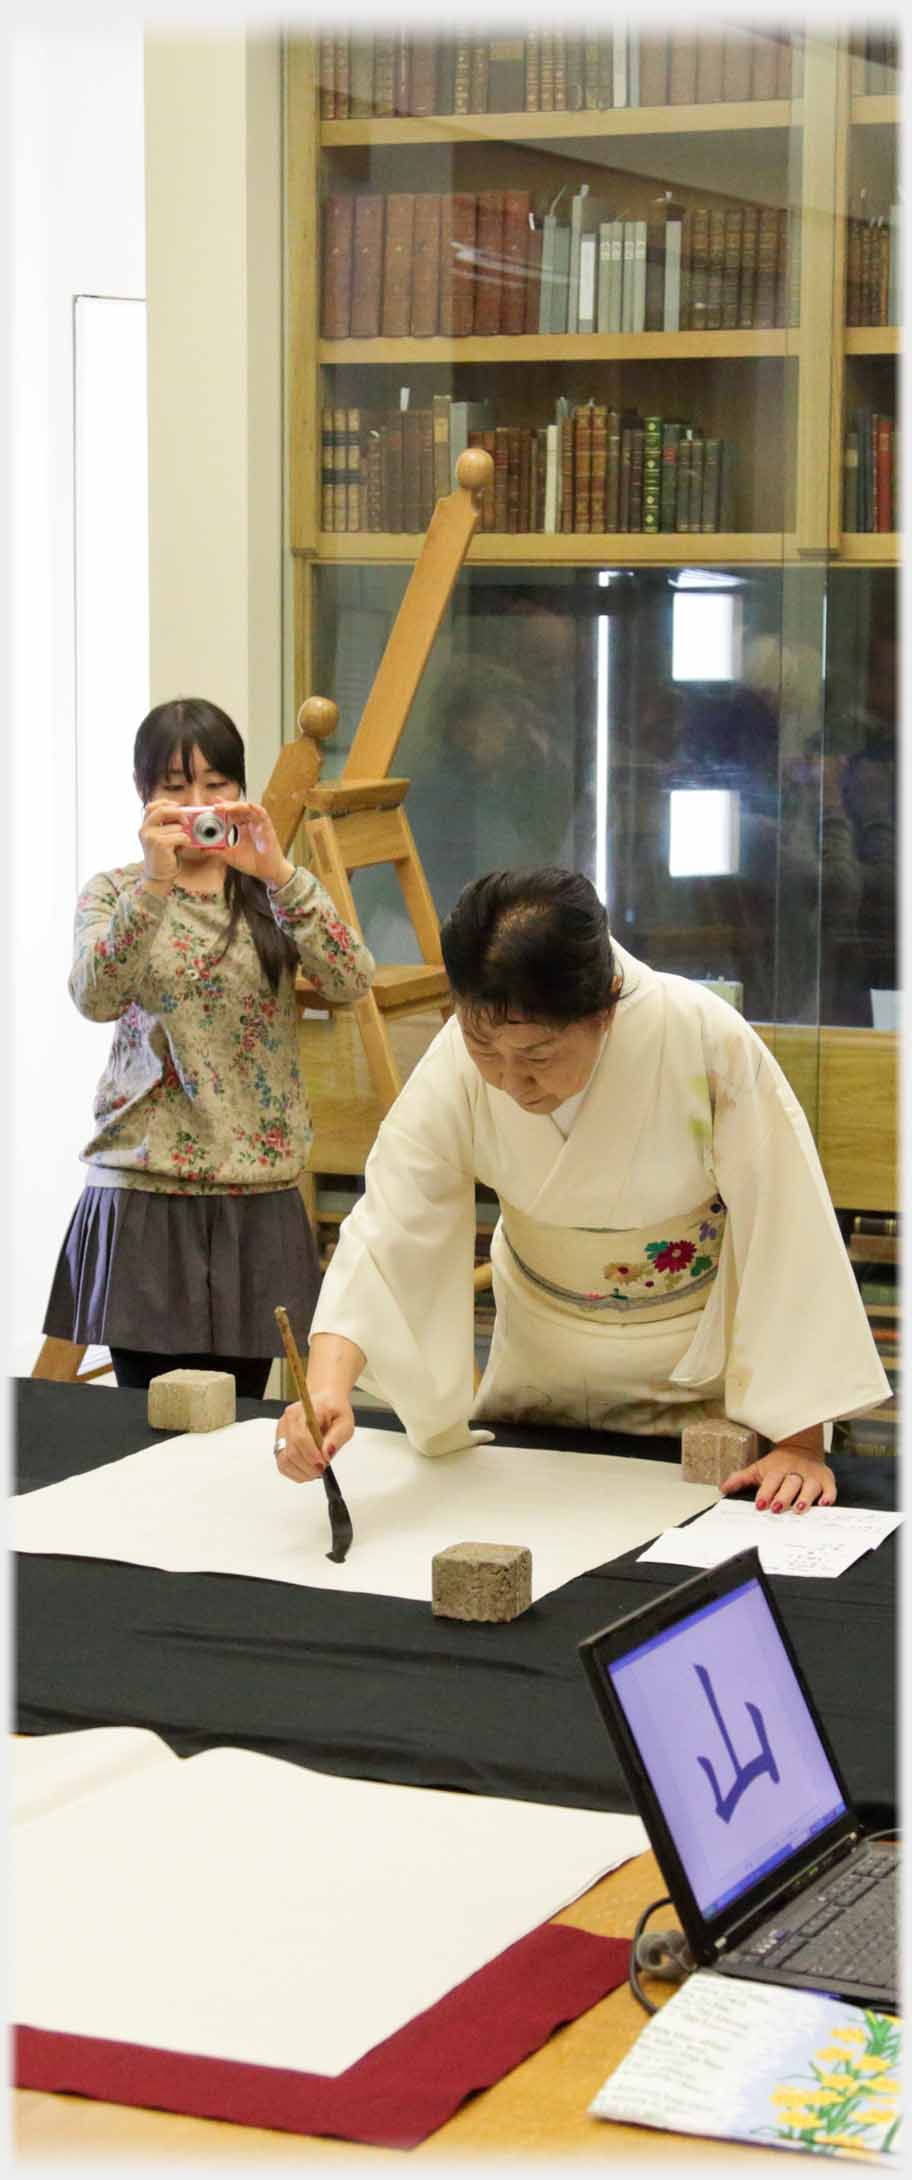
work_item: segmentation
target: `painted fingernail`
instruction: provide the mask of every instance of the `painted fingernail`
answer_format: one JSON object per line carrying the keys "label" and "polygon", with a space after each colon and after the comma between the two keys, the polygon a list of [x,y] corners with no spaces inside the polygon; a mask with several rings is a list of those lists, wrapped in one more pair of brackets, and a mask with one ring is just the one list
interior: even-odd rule
{"label": "painted fingernail", "polygon": [[782,1511],[782,1502],[777,1500],[772,1503],[772,1510],[774,1513],[778,1513]]}
{"label": "painted fingernail", "polygon": [[328,1462],[334,1455],[336,1450],[336,1448],[332,1443],[324,1445],[324,1451]]}
{"label": "painted fingernail", "polygon": [[798,1513],[802,1513],[806,1510],[807,1502],[799,1500],[796,1504],[794,1511]]}
{"label": "painted fingernail", "polygon": [[765,1510],[768,1504],[768,1500],[759,1497],[756,1503],[758,1510]]}

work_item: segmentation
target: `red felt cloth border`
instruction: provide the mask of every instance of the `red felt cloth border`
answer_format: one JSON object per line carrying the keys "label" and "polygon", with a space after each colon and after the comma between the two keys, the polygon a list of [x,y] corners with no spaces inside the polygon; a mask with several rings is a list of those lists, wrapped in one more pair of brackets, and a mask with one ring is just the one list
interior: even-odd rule
{"label": "red felt cloth border", "polygon": [[325,2135],[392,2148],[412,2148],[438,2129],[470,2094],[494,2084],[546,2041],[556,2028],[585,2012],[626,1978],[629,1949],[627,1940],[597,1937],[568,1925],[544,1924],[505,1951],[336,2078],[271,2068],[25,2027],[15,2029],[14,2080],[18,2086],[304,2134]]}

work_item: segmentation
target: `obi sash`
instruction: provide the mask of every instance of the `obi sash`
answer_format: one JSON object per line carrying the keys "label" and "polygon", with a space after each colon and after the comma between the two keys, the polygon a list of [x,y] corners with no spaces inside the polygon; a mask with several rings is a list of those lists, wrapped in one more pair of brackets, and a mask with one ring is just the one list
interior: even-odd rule
{"label": "obi sash", "polygon": [[722,1199],[716,1195],[695,1209],[640,1230],[560,1227],[533,1220],[503,1200],[501,1226],[505,1241],[519,1273],[558,1307],[582,1317],[647,1322],[702,1309],[717,1271],[727,1213]]}

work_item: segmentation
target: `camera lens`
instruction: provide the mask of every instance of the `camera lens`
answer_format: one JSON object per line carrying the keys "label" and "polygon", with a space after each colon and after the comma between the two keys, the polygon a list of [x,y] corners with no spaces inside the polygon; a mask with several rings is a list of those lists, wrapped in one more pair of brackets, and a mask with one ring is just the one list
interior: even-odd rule
{"label": "camera lens", "polygon": [[192,837],[202,846],[212,846],[221,844],[225,835],[225,828],[222,821],[215,812],[206,811],[200,813],[194,821],[192,828]]}

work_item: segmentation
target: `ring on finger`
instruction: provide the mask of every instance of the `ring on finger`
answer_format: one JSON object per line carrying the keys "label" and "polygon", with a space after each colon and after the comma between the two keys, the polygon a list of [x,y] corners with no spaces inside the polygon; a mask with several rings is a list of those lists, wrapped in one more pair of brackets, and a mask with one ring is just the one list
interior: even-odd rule
{"label": "ring on finger", "polygon": [[283,1437],[278,1437],[274,1443],[274,1453],[276,1457],[287,1448],[287,1440]]}

